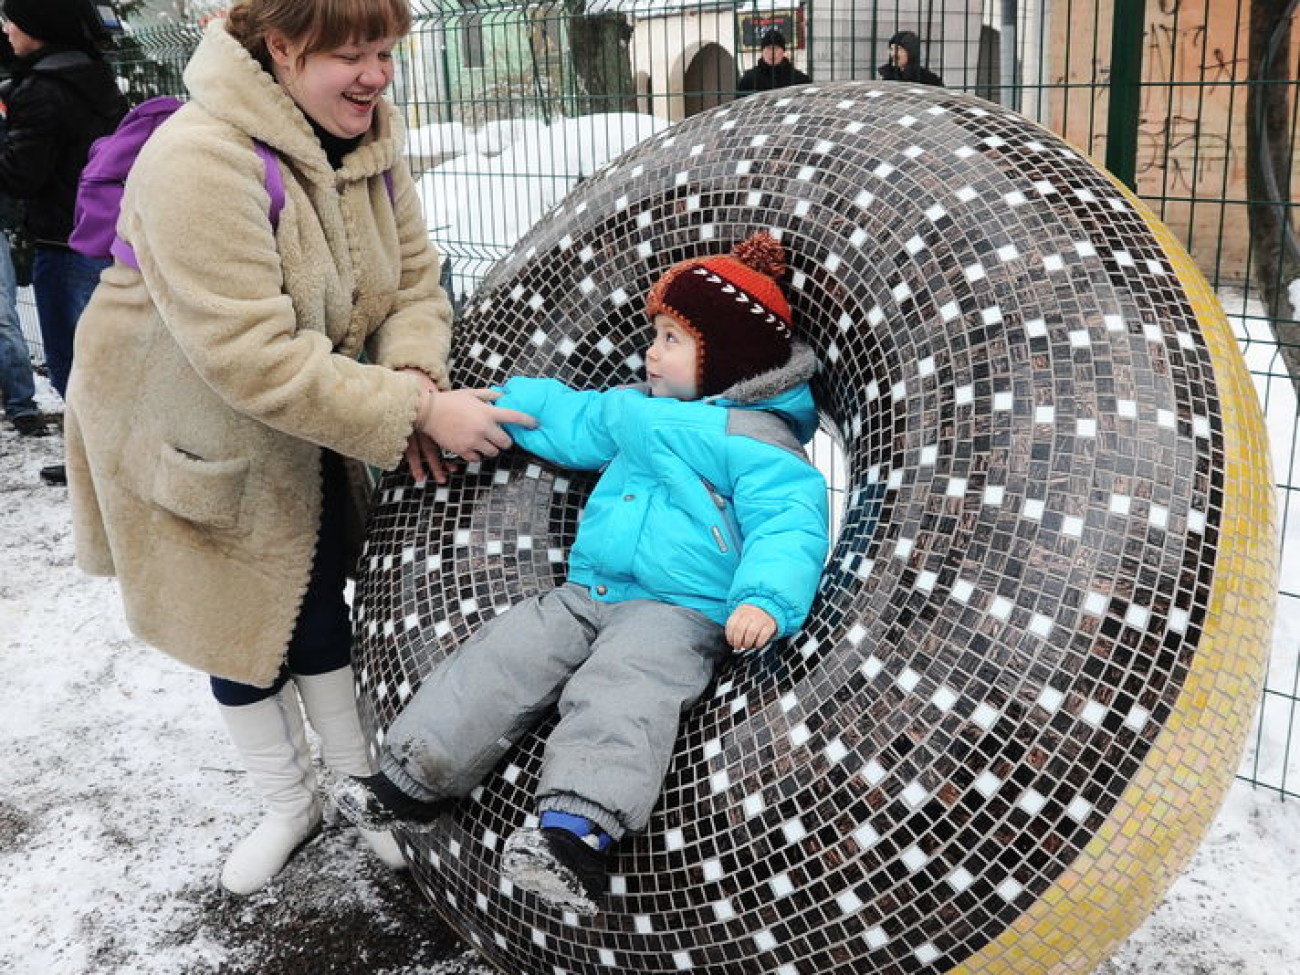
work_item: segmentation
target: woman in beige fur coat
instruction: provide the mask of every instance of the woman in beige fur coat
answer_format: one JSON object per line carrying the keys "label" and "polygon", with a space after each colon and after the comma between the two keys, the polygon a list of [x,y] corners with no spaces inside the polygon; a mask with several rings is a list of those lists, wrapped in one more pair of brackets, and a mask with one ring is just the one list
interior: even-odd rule
{"label": "woman in beige fur coat", "polygon": [[[402,159],[399,119],[381,95],[393,78],[392,47],[411,27],[408,0],[240,0],[225,21],[210,24],[184,75],[191,99],[145,143],[128,180],[118,229],[140,269],[118,262],[106,271],[79,325],[67,413],[68,465],[78,564],[90,573],[118,576],[129,623],[141,638],[209,674],[227,728],[269,810],[265,818],[228,856],[221,883],[236,894],[261,888],[320,826],[321,809],[299,701],[320,741],[324,761],[338,774],[369,774],[370,764],[355,707],[345,575],[359,546],[365,496],[364,464],[391,470],[406,456],[415,477],[446,478],[441,448],[470,460],[493,455],[511,443],[500,424],[532,420],[493,405],[485,392],[446,389],[451,314],[412,178]],[[266,166],[253,140],[273,149],[286,190],[277,225],[272,226]],[[403,858],[389,834],[367,834],[375,851],[396,868]]]}

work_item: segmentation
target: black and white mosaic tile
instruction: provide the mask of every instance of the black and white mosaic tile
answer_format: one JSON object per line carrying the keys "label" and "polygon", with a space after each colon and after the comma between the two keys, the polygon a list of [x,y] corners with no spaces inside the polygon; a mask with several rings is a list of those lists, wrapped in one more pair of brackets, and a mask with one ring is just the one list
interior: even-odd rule
{"label": "black and white mosaic tile", "polygon": [[[487,277],[461,321],[454,353],[456,382],[477,387],[523,373],[601,387],[639,380],[647,332],[642,296],[667,265],[768,228],[788,247],[795,320],[823,363],[815,386],[825,426],[842,446],[847,468],[844,519],[811,619],[795,640],[731,660],[687,722],[650,830],[619,845],[606,910],[593,920],[558,914],[498,878],[502,840],[533,815],[532,792],[549,723],[508,758],[436,833],[401,837],[417,881],[443,916],[503,972],[561,975],[608,971],[803,974],[945,972],[986,947],[1059,881],[1115,808],[1166,722],[1204,639],[1224,520],[1223,423],[1219,388],[1193,305],[1145,216],[1079,152],[1016,115],[968,95],[896,84],[848,83],[775,92],[721,107],[668,130],[588,178]],[[356,593],[357,662],[367,723],[380,734],[435,662],[519,597],[557,584],[589,480],[515,452],[495,464],[473,465],[449,486],[414,487],[403,472],[383,479]]]}

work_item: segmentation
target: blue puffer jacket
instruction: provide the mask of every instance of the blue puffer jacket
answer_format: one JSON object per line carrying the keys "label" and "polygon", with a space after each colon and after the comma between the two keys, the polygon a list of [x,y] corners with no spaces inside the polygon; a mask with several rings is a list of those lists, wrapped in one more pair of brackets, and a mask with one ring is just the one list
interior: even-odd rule
{"label": "blue puffer jacket", "polygon": [[605,602],[649,597],[697,610],[723,625],[735,607],[746,602],[767,611],[778,624],[778,636],[788,636],[802,626],[815,594],[829,545],[826,480],[801,452],[817,428],[816,408],[807,381],[815,366],[810,350],[798,345],[790,365],[727,390],[721,397],[689,402],[648,396],[642,387],[625,387],[603,392],[575,390],[557,380],[517,378],[507,382],[501,404],[536,416],[537,429],[509,428],[520,447],[566,468],[603,471],[587,503],[569,557],[569,581],[586,586],[593,597]]}

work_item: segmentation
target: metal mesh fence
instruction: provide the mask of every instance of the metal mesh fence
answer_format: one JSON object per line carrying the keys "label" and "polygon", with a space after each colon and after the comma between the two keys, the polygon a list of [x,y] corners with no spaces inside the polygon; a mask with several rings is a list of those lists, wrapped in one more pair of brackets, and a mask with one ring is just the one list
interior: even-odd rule
{"label": "metal mesh fence", "polygon": [[[875,79],[897,31],[916,33],[921,60],[947,84],[1014,108],[1088,152],[1136,190],[1181,239],[1225,302],[1268,413],[1275,453],[1283,537],[1279,625],[1255,740],[1240,775],[1284,796],[1300,796],[1300,741],[1292,732],[1300,713],[1300,591],[1294,586],[1300,541],[1289,537],[1300,513],[1300,475],[1296,461],[1297,311],[1300,301],[1300,253],[1295,246],[1298,117],[1296,0],[1113,2],[1109,0],[914,0],[815,0],[787,5],[631,0],[557,0],[541,3],[413,0],[414,30],[400,47],[393,98],[407,117],[410,156],[430,219],[430,232],[448,263],[447,285],[459,302],[547,209],[598,165],[674,122],[737,97],[738,78],[762,59],[764,34],[777,28],[793,65],[818,81]],[[132,28],[118,38],[113,56],[134,99],[183,91],[180,73],[202,31],[194,26]],[[28,298],[25,326],[39,359],[39,343]]]}

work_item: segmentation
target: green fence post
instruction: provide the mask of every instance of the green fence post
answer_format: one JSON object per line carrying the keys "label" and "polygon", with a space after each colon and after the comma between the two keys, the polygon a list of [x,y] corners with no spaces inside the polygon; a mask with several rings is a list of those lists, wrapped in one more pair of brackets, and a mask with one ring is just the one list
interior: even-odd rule
{"label": "green fence post", "polygon": [[1145,0],[1115,0],[1113,16],[1105,165],[1124,184],[1135,191],[1137,142],[1140,106],[1140,93],[1145,15]]}

